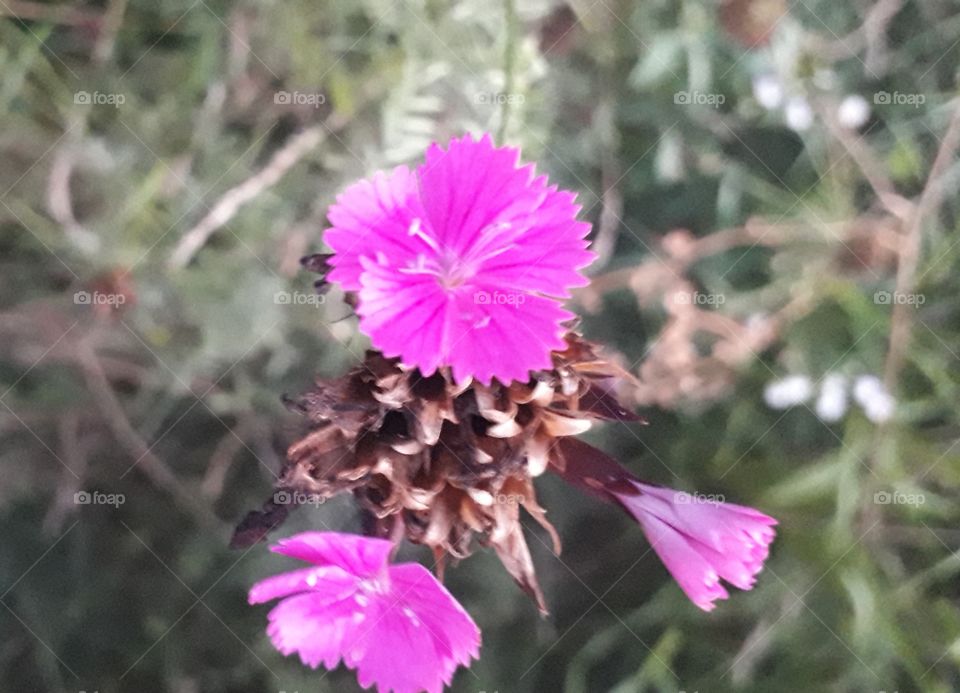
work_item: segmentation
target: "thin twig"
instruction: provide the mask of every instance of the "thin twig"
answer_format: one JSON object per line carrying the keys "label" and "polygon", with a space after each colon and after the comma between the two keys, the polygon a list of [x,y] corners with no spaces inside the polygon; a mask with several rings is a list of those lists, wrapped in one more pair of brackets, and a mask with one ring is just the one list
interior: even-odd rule
{"label": "thin twig", "polygon": [[245,446],[244,439],[253,425],[252,420],[242,420],[221,438],[210,457],[206,472],[200,485],[200,489],[204,497],[212,501],[217,499],[221,495],[226,477],[230,467],[236,456]]}
{"label": "thin twig", "polygon": [[865,66],[871,73],[882,75],[886,73],[890,58],[887,36],[887,31],[891,21],[899,13],[903,6],[903,0],[880,0],[871,5],[862,26],[866,45],[864,60]]}
{"label": "thin twig", "polygon": [[73,209],[70,183],[76,161],[77,152],[73,142],[67,142],[58,147],[51,166],[47,184],[47,208],[53,218],[61,225],[68,235],[79,246],[93,250],[98,249],[95,236],[76,219]]}
{"label": "thin twig", "polygon": [[102,16],[100,12],[70,6],[66,3],[51,4],[38,2],[8,0],[8,2],[0,4],[0,17],[9,16],[22,20],[35,21],[60,25],[77,26],[97,26]]}
{"label": "thin twig", "polygon": [[503,92],[500,96],[500,122],[497,134],[498,143],[503,144],[506,137],[510,115],[515,78],[516,49],[517,39],[517,24],[516,9],[514,0],[504,0],[503,4],[504,18],[504,75]]}
{"label": "thin twig", "polygon": [[841,144],[854,162],[884,208],[895,217],[905,222],[915,213],[913,204],[897,192],[892,182],[885,173],[883,165],[865,141],[865,136],[856,137],[851,131],[841,126],[835,118],[836,104],[818,104],[819,114],[831,136]]}
{"label": "thin twig", "polygon": [[613,151],[612,147],[607,147],[603,155],[601,167],[602,191],[602,206],[597,225],[597,229],[591,249],[598,254],[594,264],[594,271],[601,269],[607,265],[614,252],[623,214],[623,196],[619,186],[621,172],[617,152]]}
{"label": "thin twig", "polygon": [[117,35],[121,26],[128,0],[111,0],[104,15],[93,51],[92,59],[93,65],[106,65],[113,53]]}
{"label": "thin twig", "polygon": [[[919,200],[915,206],[905,234],[901,239],[895,289],[895,295],[904,296],[915,292],[916,273],[922,244],[922,229],[924,220],[939,208],[944,195],[943,176],[960,143],[960,98],[953,103],[953,110],[946,134],[942,140]],[[894,393],[910,337],[915,307],[894,300],[891,321],[890,343],[884,371],[884,379],[887,390]]]}
{"label": "thin twig", "polygon": [[[689,242],[681,258],[670,257],[678,261],[675,271],[682,272],[696,261],[741,246],[779,246],[795,232],[807,231],[808,226],[804,224],[781,223],[771,224],[761,219],[751,219],[743,226],[719,230],[702,237],[689,236]],[[642,269],[642,265],[620,268],[593,276],[589,286],[574,292],[577,296],[599,296],[611,291],[628,287],[632,278]],[[653,266],[662,266],[663,258],[654,258],[651,262]],[[843,222],[836,225],[842,229],[849,222]]]}
{"label": "thin twig", "polygon": [[[922,242],[922,227],[925,217],[939,207],[943,195],[942,182],[943,175],[960,142],[960,100],[956,100],[949,125],[930,170],[926,182],[899,244],[895,295],[900,296],[913,293],[915,289],[916,274]],[[884,368],[884,383],[889,392],[896,393],[899,376],[911,336],[914,306],[893,300],[889,346]],[[867,459],[868,469],[873,467],[882,451],[889,449],[890,425],[886,421],[877,428],[872,448],[872,453]],[[862,507],[860,523],[871,526],[884,520],[878,504],[865,501]]]}
{"label": "thin twig", "polygon": [[[90,255],[99,250],[100,242],[97,236],[78,222],[74,214],[70,184],[78,156],[78,145],[86,131],[89,108],[74,108],[70,115],[71,124],[62,136],[65,141],[58,147],[50,171],[47,188],[47,206],[54,219],[63,226],[69,239],[84,253]],[[94,19],[85,19],[85,15],[79,13],[80,23],[87,23],[97,28],[97,37],[92,51],[91,62],[98,67],[104,66],[112,56],[128,0],[111,0],[106,11]],[[35,13],[50,13],[68,23],[76,16],[58,7],[51,9],[31,3],[20,3],[18,7],[31,9]]]}
{"label": "thin twig", "polygon": [[277,183],[284,175],[331,134],[344,127],[350,121],[345,114],[337,112],[331,115],[325,123],[310,127],[291,137],[282,148],[275,152],[268,164],[258,172],[222,195],[205,216],[180,239],[168,262],[168,268],[172,270],[181,269],[189,264],[195,255],[216,231],[229,222],[243,206]]}
{"label": "thin twig", "polygon": [[57,423],[58,435],[58,450],[70,469],[64,469],[54,494],[53,501],[44,518],[42,525],[44,532],[49,535],[59,535],[62,531],[62,527],[67,516],[77,508],[74,494],[81,489],[88,465],[88,445],[82,443],[79,434],[81,418],[77,411],[69,411],[59,418]]}

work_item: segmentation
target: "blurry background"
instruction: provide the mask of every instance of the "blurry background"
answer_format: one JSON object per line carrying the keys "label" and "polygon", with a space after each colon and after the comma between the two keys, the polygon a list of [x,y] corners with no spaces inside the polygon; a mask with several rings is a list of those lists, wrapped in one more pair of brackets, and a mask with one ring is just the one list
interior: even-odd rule
{"label": "blurry background", "polygon": [[[532,526],[529,539],[553,615],[544,621],[490,554],[482,551],[448,574],[448,584],[484,629],[482,660],[454,680],[457,691],[950,691],[960,689],[959,547],[960,239],[956,233],[960,12],[947,0],[548,1],[324,0],[299,1],[129,0],[54,3],[0,0],[0,634],[0,689],[14,691],[354,691],[353,673],[312,671],[278,654],[265,639],[266,608],[245,605],[250,583],[289,565],[264,548],[232,552],[226,546],[235,523],[268,496],[284,450],[302,426],[278,398],[354,364],[366,346],[338,293],[317,300],[298,257],[320,250],[325,211],[339,189],[374,170],[419,160],[430,141],[489,130],[579,196],[601,257],[574,303],[586,333],[641,379],[626,395],[650,426],[608,425],[590,437],[648,480],[761,508],[781,521],[771,560],[752,593],[737,592],[708,616],[687,602],[630,519],[549,477],[538,480],[542,500],[566,541],[559,559]],[[356,530],[358,519],[346,498],[298,511],[277,535],[309,527]]]}

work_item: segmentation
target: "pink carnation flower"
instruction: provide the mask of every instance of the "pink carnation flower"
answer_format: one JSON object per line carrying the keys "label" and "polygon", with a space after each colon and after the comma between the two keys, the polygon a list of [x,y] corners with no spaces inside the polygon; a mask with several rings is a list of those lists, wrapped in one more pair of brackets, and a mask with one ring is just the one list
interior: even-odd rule
{"label": "pink carnation flower", "polygon": [[595,257],[587,248],[590,225],[576,220],[575,194],[548,185],[546,176],[535,176],[533,165],[519,166],[519,149],[494,146],[488,134],[477,140],[469,136],[451,140],[446,150],[435,144],[427,150],[425,162],[414,171],[402,165],[389,173],[380,172],[347,188],[328,212],[331,225],[323,238],[333,250],[329,280],[358,295],[360,328],[386,357],[396,357],[430,376],[438,367],[449,366],[457,382],[473,377],[482,382],[528,380],[529,371],[551,367],[550,351],[564,348],[562,322],[575,317],[558,300],[569,296],[569,289],[588,283],[580,271]]}
{"label": "pink carnation flower", "polygon": [[248,597],[251,604],[283,599],[269,614],[268,634],[276,648],[286,656],[296,651],[305,665],[333,669],[342,661],[349,668],[356,669],[361,687],[376,685],[379,692],[413,693],[424,690],[439,693],[460,664],[466,666],[479,654],[480,632],[473,620],[426,568],[416,563],[388,565],[392,543],[386,540],[327,532],[305,532],[272,545],[272,551],[315,564],[311,567],[267,578],[253,586]]}
{"label": "pink carnation flower", "polygon": [[633,481],[636,494],[614,492],[614,496],[641,525],[654,550],[689,598],[700,608],[710,612],[715,606],[715,601],[730,596],[719,580],[722,579],[743,590],[751,589],[768,556],[770,543],[774,540],[776,520],[752,508],[734,504],[719,502],[686,493]]}
{"label": "pink carnation flower", "polygon": [[701,609],[711,612],[717,599],[727,599],[729,595],[720,578],[741,589],[748,590],[754,586],[756,576],[762,569],[775,535],[776,520],[750,507],[716,501],[709,498],[643,483],[616,461],[601,451],[577,439],[565,438],[559,443],[565,460],[562,466],[553,465],[553,470],[566,480],[595,496],[618,503],[639,522],[653,548],[686,595]]}

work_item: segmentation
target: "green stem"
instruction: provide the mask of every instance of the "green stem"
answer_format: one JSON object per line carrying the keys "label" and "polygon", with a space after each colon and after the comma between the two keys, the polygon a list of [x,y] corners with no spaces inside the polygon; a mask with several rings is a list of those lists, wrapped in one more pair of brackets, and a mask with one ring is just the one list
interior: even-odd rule
{"label": "green stem", "polygon": [[505,32],[503,65],[504,75],[504,83],[503,90],[500,96],[500,122],[497,134],[497,142],[503,145],[506,134],[510,116],[511,98],[514,87],[514,75],[516,56],[517,18],[514,0],[504,0],[504,24]]}

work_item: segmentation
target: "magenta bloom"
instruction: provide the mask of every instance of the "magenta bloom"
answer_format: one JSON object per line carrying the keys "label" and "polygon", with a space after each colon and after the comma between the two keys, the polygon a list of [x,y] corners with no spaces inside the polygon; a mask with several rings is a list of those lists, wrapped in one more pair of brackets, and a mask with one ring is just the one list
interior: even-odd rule
{"label": "magenta bloom", "polygon": [[587,248],[588,223],[577,221],[573,194],[548,185],[546,176],[535,176],[533,165],[518,166],[519,149],[494,146],[488,134],[477,140],[469,136],[451,140],[446,151],[435,143],[427,150],[425,162],[414,171],[403,166],[358,182],[345,189],[329,212],[330,227],[323,238],[333,250],[329,280],[358,295],[360,328],[386,357],[395,357],[429,375],[440,367],[449,366],[458,383],[472,377],[482,382],[527,380],[530,371],[552,367],[550,351],[564,348],[562,322],[575,317],[557,300],[568,297],[570,288],[588,283],[580,271],[595,257]]}
{"label": "magenta bloom", "polygon": [[774,540],[776,520],[754,509],[739,505],[714,501],[707,498],[633,481],[636,494],[614,492],[614,496],[641,525],[654,550],[689,598],[701,609],[711,612],[717,599],[725,599],[729,596],[720,578],[743,590],[751,590],[769,552],[769,545]]}
{"label": "magenta bloom", "polygon": [[248,597],[251,604],[283,599],[269,614],[268,634],[276,648],[286,656],[296,651],[305,665],[333,669],[341,659],[347,667],[356,669],[361,687],[376,685],[379,692],[414,693],[425,690],[431,693],[440,693],[460,664],[466,666],[479,654],[480,632],[473,620],[426,568],[416,563],[388,565],[391,541],[329,532],[305,532],[277,543],[270,550],[315,564],[314,566],[267,578],[253,586]]}
{"label": "magenta bloom", "polygon": [[601,451],[577,439],[565,438],[559,443],[565,460],[562,466],[554,464],[551,468],[566,480],[591,494],[620,505],[639,522],[653,548],[686,595],[701,609],[712,611],[716,600],[728,598],[728,593],[720,582],[721,578],[740,589],[749,590],[754,586],[756,576],[762,569],[775,535],[776,520],[754,509],[643,483],[617,462]]}

